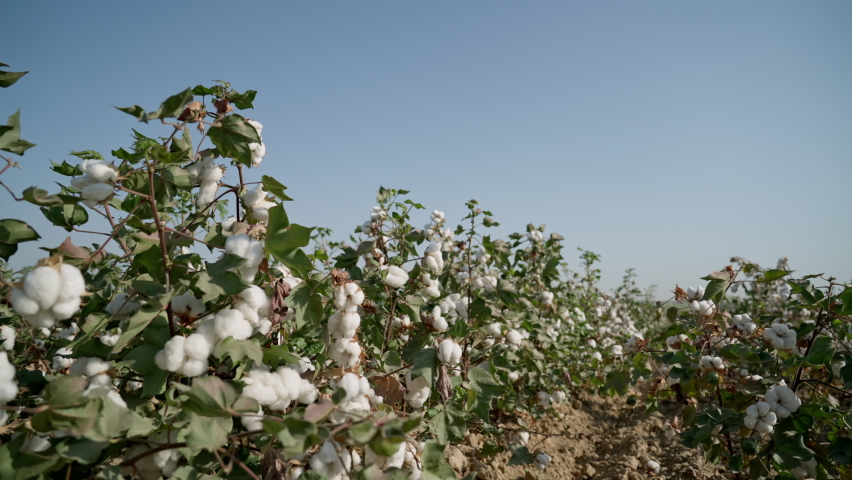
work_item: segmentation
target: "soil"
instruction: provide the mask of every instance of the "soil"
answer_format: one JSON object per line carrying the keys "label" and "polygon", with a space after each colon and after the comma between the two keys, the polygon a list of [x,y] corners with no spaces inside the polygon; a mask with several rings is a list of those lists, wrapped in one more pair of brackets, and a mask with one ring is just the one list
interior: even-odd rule
{"label": "soil", "polygon": [[[661,406],[662,412],[644,413],[642,408],[633,408],[627,405],[624,398],[603,398],[595,396],[580,396],[555,406],[556,414],[536,420],[529,417],[522,418],[528,430],[541,433],[531,433],[527,446],[530,452],[544,451],[552,457],[552,461],[545,471],[539,471],[532,465],[508,466],[511,453],[505,452],[489,459],[477,459],[476,455],[482,446],[482,437],[474,433],[467,437],[463,445],[448,448],[445,453],[450,464],[461,476],[476,471],[478,480],[589,479],[639,480],[650,479],[688,479],[721,480],[726,478],[720,466],[706,463],[702,453],[679,444],[677,438],[666,438],[661,427],[665,420],[672,420],[679,410],[678,406]],[[660,463],[661,471],[656,475],[648,471],[646,464],[650,459]]]}

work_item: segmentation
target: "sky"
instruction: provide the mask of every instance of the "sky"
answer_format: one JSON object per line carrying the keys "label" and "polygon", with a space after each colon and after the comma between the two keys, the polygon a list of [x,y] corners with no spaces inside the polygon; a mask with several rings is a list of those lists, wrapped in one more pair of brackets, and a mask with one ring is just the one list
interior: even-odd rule
{"label": "sky", "polygon": [[[226,79],[236,90],[258,90],[254,109],[241,113],[262,123],[268,157],[247,175],[249,182],[269,174],[285,184],[295,201],[286,205],[292,223],[330,228],[341,241],[368,217],[379,186],[411,190],[410,198],[428,208],[414,215],[416,226],[427,223],[430,210],[443,210],[452,226],[465,214],[464,202],[474,198],[502,224],[491,234],[506,235],[533,223],[563,235],[568,267],[579,270],[578,247],[600,253],[604,288],[617,287],[626,268],[635,268],[640,288],[656,285],[661,298],[677,284],[687,287],[738,255],[770,268],[783,255],[800,274],[826,273],[843,280],[852,279],[852,134],[852,3],[843,1],[703,2],[471,1],[459,2],[326,1],[178,2],[14,2],[4,8],[0,62],[31,72],[11,88],[0,90],[0,116],[21,109],[22,137],[38,145],[20,158],[21,169],[0,176],[17,193],[34,184],[53,192],[64,178],[48,170],[49,160],[74,162],[68,151],[94,149],[104,153],[129,144],[132,127],[150,136],[169,135],[168,126],[143,124],[110,106],[140,105],[154,111],[164,99],[191,86]],[[0,217],[26,219],[50,244],[59,245],[67,233],[47,223],[35,206],[16,202],[0,191]],[[23,245],[12,266],[33,264],[42,253],[34,243]],[[77,236],[83,244],[98,241],[98,237]]]}

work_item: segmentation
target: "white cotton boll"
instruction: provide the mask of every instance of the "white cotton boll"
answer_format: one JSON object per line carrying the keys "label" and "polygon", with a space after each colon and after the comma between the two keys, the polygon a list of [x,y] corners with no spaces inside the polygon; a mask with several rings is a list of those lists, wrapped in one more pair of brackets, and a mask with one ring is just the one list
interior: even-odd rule
{"label": "white cotton boll", "polygon": [[551,305],[554,299],[554,294],[548,291],[544,291],[540,293],[538,298],[540,303],[543,305]]}
{"label": "white cotton boll", "polygon": [[433,329],[437,332],[444,332],[450,327],[447,321],[444,317],[438,316],[432,320],[431,325]]}
{"label": "white cotton boll", "polygon": [[155,362],[160,369],[173,372],[178,371],[185,362],[184,345],[186,338],[181,336],[175,336],[166,342],[163,349],[158,352],[155,356]]}
{"label": "white cotton boll", "polygon": [[348,368],[354,366],[359,360],[361,353],[361,349],[358,343],[345,338],[342,338],[331,344],[329,348],[329,356],[337,365],[343,368]]}
{"label": "white cotton boll", "polygon": [[48,450],[51,446],[48,435],[36,435],[26,439],[21,446],[20,450],[24,452],[31,453],[39,453]]}
{"label": "white cotton boll", "polygon": [[186,314],[192,318],[197,318],[206,311],[203,300],[196,298],[190,291],[173,298],[171,302],[172,312],[176,314]]}
{"label": "white cotton boll", "polygon": [[245,429],[250,432],[255,431],[263,430],[263,414],[264,416],[263,408],[259,405],[258,411],[254,414],[244,414],[240,417],[240,421]]}
{"label": "white cotton boll", "polygon": [[79,329],[76,324],[72,323],[69,327],[62,330],[57,334],[56,338],[61,339],[68,340],[70,341],[74,339],[76,335],[79,331]]}
{"label": "white cotton boll", "polygon": [[485,329],[486,334],[492,336],[496,338],[502,338],[502,324],[494,322],[496,323],[491,323],[486,326]]}
{"label": "white cotton boll", "polygon": [[188,359],[205,360],[205,366],[207,357],[211,354],[212,346],[206,337],[197,333],[193,333],[187,337],[183,345],[184,354]]}
{"label": "white cotton boll", "polygon": [[85,160],[81,163],[80,168],[83,173],[89,175],[97,182],[116,181],[117,177],[116,171],[112,168],[104,160],[91,159]]}
{"label": "white cotton boll", "polygon": [[7,352],[3,351],[0,354],[0,404],[5,404],[14,399],[17,395],[17,383],[15,377],[15,369],[8,359]]}
{"label": "white cotton boll", "polygon": [[431,244],[425,249],[424,256],[422,263],[431,273],[438,274],[442,271],[444,264],[442,255],[441,246],[435,244]]}
{"label": "white cotton boll", "polygon": [[360,377],[353,373],[347,373],[334,383],[335,390],[343,389],[345,393],[344,399],[340,403],[346,403],[351,401],[361,394]]}
{"label": "white cotton boll", "polygon": [[52,317],[56,320],[66,320],[72,317],[77,311],[80,305],[80,300],[79,297],[76,299],[54,304],[50,311]]}
{"label": "white cotton boll", "polygon": [[253,167],[258,167],[262,162],[263,158],[266,154],[266,149],[264,143],[257,143],[253,142],[248,145],[251,151],[251,163]]}
{"label": "white cotton boll", "polygon": [[71,349],[65,348],[59,348],[52,359],[52,364],[53,370],[61,370],[70,366],[71,366],[75,359],[69,357],[72,353]]}
{"label": "white cotton boll", "polygon": [[116,318],[123,318],[128,316],[132,312],[139,308],[140,304],[136,302],[129,300],[130,296],[126,293],[118,293],[106,307],[106,311]]}
{"label": "white cotton boll", "polygon": [[451,339],[445,339],[438,345],[438,358],[441,362],[452,366],[458,364],[461,359],[462,353],[461,347]]}
{"label": "white cotton boll", "polygon": [[680,335],[670,336],[666,339],[666,343],[668,347],[674,350],[678,350],[682,347],[684,343],[689,343],[689,338],[683,334],[678,334]]}
{"label": "white cotton boll", "polygon": [[549,408],[551,403],[551,397],[547,392],[543,391],[539,391],[538,393],[537,391],[537,398],[544,408]]}
{"label": "white cotton boll", "polygon": [[194,377],[202,375],[208,371],[208,364],[206,360],[196,359],[190,359],[186,359],[185,362],[178,371],[179,374],[189,377]]}
{"label": "white cotton boll", "polygon": [[0,349],[8,351],[13,351],[16,338],[16,332],[13,328],[3,325],[5,326],[0,326]]}
{"label": "white cotton boll", "polygon": [[236,217],[228,217],[221,222],[222,232],[227,236],[234,235],[231,231],[233,226],[236,221]]}
{"label": "white cotton boll", "polygon": [[35,296],[35,298],[28,296],[22,288],[13,288],[10,297],[13,309],[17,314],[26,316],[38,314],[40,308],[39,304]]}
{"label": "white cotton boll", "polygon": [[381,469],[396,468],[402,468],[405,461],[406,446],[406,442],[400,442],[398,449],[392,456],[387,457],[376,454],[368,445],[365,452],[365,460],[367,465],[372,464]]}
{"label": "white cotton boll", "polygon": [[712,316],[715,312],[715,304],[711,301],[699,301],[695,300],[690,304],[690,308],[692,312],[700,315],[703,317],[707,317]]}
{"label": "white cotton boll", "polygon": [[701,357],[700,362],[700,370],[703,372],[722,370],[725,368],[724,365],[723,360],[719,357],[705,355]]}
{"label": "white cotton boll", "polygon": [[62,283],[62,278],[59,272],[54,268],[47,266],[41,266],[34,269],[26,275],[23,281],[23,288],[29,298],[36,300],[40,308],[46,310],[51,308],[58,299]]}
{"label": "white cotton boll", "polygon": [[421,408],[428,399],[431,393],[431,388],[425,377],[418,377],[412,380],[410,370],[405,376],[407,393],[404,394],[404,398],[411,407],[416,409]]}
{"label": "white cotton boll", "polygon": [[794,391],[786,386],[782,385],[773,387],[769,389],[764,397],[764,401],[769,404],[772,409],[779,418],[785,418],[796,412],[801,405],[801,401],[796,395]]}
{"label": "white cotton boll", "polygon": [[257,286],[253,285],[242,291],[238,296],[248,304],[252,309],[265,313],[264,310],[268,310],[270,301],[263,289]]}
{"label": "white cotton boll", "polygon": [[600,362],[602,359],[603,358],[601,353],[596,351],[597,352],[593,352],[592,357]]}
{"label": "white cotton boll", "polygon": [[594,340],[596,339],[588,339],[586,343],[588,344],[586,345],[593,349],[597,347],[597,342]]}
{"label": "white cotton boll", "polygon": [[236,340],[244,340],[251,336],[253,332],[253,328],[240,311],[231,309],[225,309],[218,312],[213,319],[213,329],[217,337],[221,340],[232,337]]}
{"label": "white cotton boll", "polygon": [[646,464],[646,469],[650,472],[657,474],[659,474],[661,470],[661,467],[659,463],[653,460],[649,460]]}
{"label": "white cotton boll", "polygon": [[395,266],[389,266],[387,271],[387,275],[384,279],[384,283],[392,288],[398,288],[406,284],[409,278],[407,272],[403,269],[399,267]]}
{"label": "white cotton boll", "polygon": [[567,396],[565,392],[560,390],[553,393],[552,398],[553,401],[557,403],[562,403],[566,400]]}
{"label": "white cotton boll", "polygon": [[543,471],[549,466],[552,460],[551,456],[543,452],[537,454],[535,458],[534,465],[536,468]]}
{"label": "white cotton boll", "polygon": [[58,301],[65,301],[76,300],[79,304],[79,297],[84,294],[86,289],[85,280],[80,270],[75,266],[63,263],[60,267],[61,287],[59,292]]}
{"label": "white cotton boll", "polygon": [[516,382],[520,377],[520,373],[514,370],[508,373],[508,377],[511,382]]}
{"label": "white cotton boll", "polygon": [[224,172],[221,167],[215,165],[210,167],[205,167],[201,174],[200,179],[202,185],[207,184],[214,184],[223,178]]}
{"label": "white cotton boll", "polygon": [[701,300],[706,289],[702,286],[697,287],[689,287],[686,292],[689,301]]}
{"label": "white cotton boll", "polygon": [[243,396],[254,399],[261,405],[271,405],[278,401],[278,396],[276,392],[276,387],[281,389],[281,377],[271,372],[255,368],[249,371],[242,379],[246,384],[242,392]]}
{"label": "white cotton boll", "polygon": [[744,332],[749,335],[753,334],[757,329],[757,325],[753,321],[748,314],[743,314],[739,315],[734,315],[732,320],[734,324],[740,331]]}
{"label": "white cotton boll", "polygon": [[516,330],[511,328],[506,334],[506,340],[510,345],[515,346],[520,346],[522,339],[521,334]]}
{"label": "white cotton boll", "polygon": [[104,333],[98,337],[101,343],[107,346],[112,347],[116,345],[120,337],[120,333],[110,334]]}
{"label": "white cotton boll", "polygon": [[354,338],[361,321],[359,313],[354,312],[350,313],[346,313],[338,311],[329,318],[328,327],[329,334],[335,339],[344,338]]}
{"label": "white cotton boll", "polygon": [[251,211],[254,218],[260,222],[264,222],[265,223],[269,221],[269,210],[277,205],[275,202],[264,201],[254,205]]}
{"label": "white cotton boll", "polygon": [[623,355],[623,349],[622,345],[616,344],[611,346],[611,353],[614,355]]}
{"label": "white cotton boll", "polygon": [[382,219],[386,218],[387,214],[386,213],[382,208],[378,206],[374,206],[371,210],[371,221],[376,222]]}
{"label": "white cotton boll", "polygon": [[215,199],[219,184],[215,183],[202,183],[199,189],[198,196],[197,194],[196,204],[199,209],[203,209],[215,200]]}
{"label": "white cotton boll", "polygon": [[537,230],[533,230],[529,232],[529,239],[533,242],[537,243],[542,241],[543,237],[542,232],[541,232]]}
{"label": "white cotton boll", "polygon": [[84,375],[88,377],[92,377],[99,374],[107,372],[111,368],[111,363],[95,357],[83,357],[77,359],[71,366],[69,370],[69,375]]}
{"label": "white cotton boll", "polygon": [[71,185],[75,188],[81,190],[88,186],[99,182],[89,174],[84,174],[83,176],[77,177],[72,178]]}
{"label": "white cotton boll", "polygon": [[759,402],[750,406],[746,410],[746,415],[744,418],[744,424],[747,428],[756,430],[758,433],[767,434],[773,432],[773,427],[777,422],[777,414],[770,410],[771,406],[767,403],[763,402]]}
{"label": "white cotton boll", "polygon": [[84,203],[91,208],[109,198],[114,193],[114,188],[111,184],[101,183],[95,183],[90,185],[89,185],[82,189],[81,194]]}
{"label": "white cotton boll", "polygon": [[488,348],[492,347],[495,343],[495,340],[492,338],[487,338],[482,340],[481,344],[483,348]]}

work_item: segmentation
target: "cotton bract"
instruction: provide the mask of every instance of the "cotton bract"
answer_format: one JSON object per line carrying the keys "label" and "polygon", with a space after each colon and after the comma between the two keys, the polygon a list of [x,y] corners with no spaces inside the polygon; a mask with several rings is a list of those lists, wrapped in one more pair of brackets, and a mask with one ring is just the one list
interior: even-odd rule
{"label": "cotton bract", "polygon": [[79,308],[82,296],[85,292],[85,282],[79,268],[63,263],[57,267],[49,266],[38,266],[26,275],[20,287],[13,287],[10,298],[14,311],[22,316],[36,328],[51,328],[57,320],[64,320],[72,317]]}

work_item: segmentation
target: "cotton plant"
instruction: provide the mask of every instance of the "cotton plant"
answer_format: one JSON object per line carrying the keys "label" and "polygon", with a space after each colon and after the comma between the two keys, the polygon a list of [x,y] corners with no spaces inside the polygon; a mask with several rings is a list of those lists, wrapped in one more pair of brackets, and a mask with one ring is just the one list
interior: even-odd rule
{"label": "cotton plant", "polygon": [[269,219],[269,209],[273,208],[277,204],[273,201],[267,200],[267,192],[263,190],[263,185],[259,185],[254,188],[246,192],[242,197],[242,202],[245,207],[251,214],[254,219],[260,222],[266,223]]}

